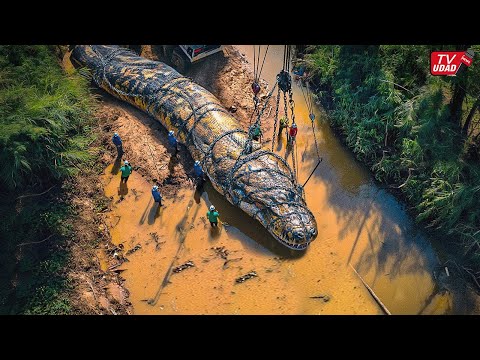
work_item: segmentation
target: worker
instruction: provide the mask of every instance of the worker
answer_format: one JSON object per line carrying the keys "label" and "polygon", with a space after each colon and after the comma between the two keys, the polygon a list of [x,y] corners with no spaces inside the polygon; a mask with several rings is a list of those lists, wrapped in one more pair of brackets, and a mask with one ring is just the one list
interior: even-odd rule
{"label": "worker", "polygon": [[156,203],[159,203],[159,206],[162,206],[162,197],[158,189],[158,186],[156,185],[154,185],[152,189],[152,195]]}
{"label": "worker", "polygon": [[200,164],[200,161],[196,160],[194,164],[194,173],[197,178],[199,181],[199,183],[203,182],[205,179],[204,173],[202,168]]}
{"label": "worker", "polygon": [[178,142],[175,136],[175,134],[173,130],[170,130],[168,134],[168,139],[169,143],[174,149],[174,155],[176,155],[179,149],[178,148]]}
{"label": "worker", "polygon": [[123,165],[120,169],[121,173],[121,183],[123,183],[124,182],[126,184],[130,175],[132,172],[132,168],[128,161],[125,160],[124,163],[124,167]]}
{"label": "worker", "polygon": [[259,124],[256,124],[253,129],[252,138],[256,141],[258,141],[262,134],[261,128]]}
{"label": "worker", "polygon": [[297,133],[298,131],[296,123],[293,123],[291,127],[290,126],[289,137],[289,141],[293,146],[293,142],[296,140]]}
{"label": "worker", "polygon": [[210,209],[207,213],[207,216],[209,220],[212,227],[218,227],[218,220],[219,214],[216,210],[213,204],[212,206],[211,204]]}
{"label": "worker", "polygon": [[279,136],[282,134],[283,129],[288,128],[288,118],[284,116],[280,119]]}
{"label": "worker", "polygon": [[113,142],[117,149],[117,158],[120,158],[124,152],[123,150],[122,141],[118,133],[116,132],[115,132],[112,138],[112,142]]}

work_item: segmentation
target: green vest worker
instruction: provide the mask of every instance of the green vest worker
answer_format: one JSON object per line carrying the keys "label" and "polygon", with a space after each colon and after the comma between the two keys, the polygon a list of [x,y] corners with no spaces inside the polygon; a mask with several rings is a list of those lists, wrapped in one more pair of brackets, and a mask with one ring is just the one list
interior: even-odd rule
{"label": "green vest worker", "polygon": [[125,161],[123,166],[120,168],[121,174],[121,182],[127,183],[129,177],[132,172],[132,167],[130,166],[128,161]]}
{"label": "green vest worker", "polygon": [[219,213],[218,213],[213,205],[210,206],[210,211],[207,212],[207,216],[209,220],[212,227],[218,227],[218,221]]}

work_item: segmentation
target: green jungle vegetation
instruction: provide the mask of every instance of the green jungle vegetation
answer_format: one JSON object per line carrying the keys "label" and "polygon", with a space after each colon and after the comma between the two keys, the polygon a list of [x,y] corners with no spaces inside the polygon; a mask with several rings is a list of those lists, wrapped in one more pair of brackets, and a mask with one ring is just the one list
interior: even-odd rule
{"label": "green jungle vegetation", "polygon": [[0,164],[0,235],[0,314],[68,314],[73,312],[67,296],[71,285],[65,275],[69,254],[66,246],[74,237],[72,225],[64,220],[74,217],[74,212],[65,195],[73,186],[65,180],[81,175],[82,167],[91,165],[94,159],[94,149],[89,147],[93,140],[91,129],[92,98],[88,90],[88,79],[78,75],[67,76],[62,69],[58,56],[59,48],[55,46],[0,45]]}
{"label": "green jungle vegetation", "polygon": [[[404,198],[419,222],[425,225],[434,235],[455,248],[466,265],[476,268],[475,276],[479,278],[480,256],[480,141],[480,45],[438,46],[402,45],[362,46],[346,46],[306,46],[299,50],[297,63],[306,65],[307,74],[315,96],[326,109],[330,122],[359,160],[368,165],[377,180],[385,184]],[[476,55],[471,66],[457,76],[431,76],[430,71],[430,52],[443,50],[462,51],[472,47]]]}

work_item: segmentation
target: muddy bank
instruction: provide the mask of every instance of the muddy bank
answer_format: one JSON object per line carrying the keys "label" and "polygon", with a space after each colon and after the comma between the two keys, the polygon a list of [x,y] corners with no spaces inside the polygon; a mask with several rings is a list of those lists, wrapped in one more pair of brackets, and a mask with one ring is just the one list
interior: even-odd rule
{"label": "muddy bank", "polygon": [[99,150],[99,162],[93,169],[83,169],[82,177],[77,179],[71,187],[70,202],[77,215],[69,221],[76,235],[76,241],[71,243],[71,258],[68,276],[73,284],[73,291],[70,300],[73,307],[77,313],[86,314],[111,314],[116,315],[132,313],[131,305],[128,299],[128,291],[124,287],[124,281],[115,269],[117,248],[111,241],[111,237],[107,229],[105,213],[109,211],[110,199],[106,198],[102,186],[98,181],[99,169],[107,165],[110,160],[105,144],[110,141],[109,131],[112,120],[111,114],[100,106],[96,114],[98,121],[98,127],[94,130],[99,136],[92,147]]}

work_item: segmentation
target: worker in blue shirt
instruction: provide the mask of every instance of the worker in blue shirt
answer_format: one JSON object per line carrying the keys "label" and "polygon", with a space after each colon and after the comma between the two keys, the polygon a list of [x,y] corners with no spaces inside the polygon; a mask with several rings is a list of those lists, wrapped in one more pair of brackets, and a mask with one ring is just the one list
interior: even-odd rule
{"label": "worker in blue shirt", "polygon": [[159,203],[159,206],[162,206],[162,197],[158,189],[158,186],[154,185],[152,189],[152,195],[156,203]]}
{"label": "worker in blue shirt", "polygon": [[120,158],[124,152],[123,150],[122,141],[118,133],[116,132],[115,132],[112,138],[112,142],[113,142],[117,149],[117,157]]}
{"label": "worker in blue shirt", "polygon": [[176,138],[173,130],[170,130],[168,134],[168,139],[169,143],[174,149],[174,155],[176,155],[179,149],[178,148],[178,142]]}

